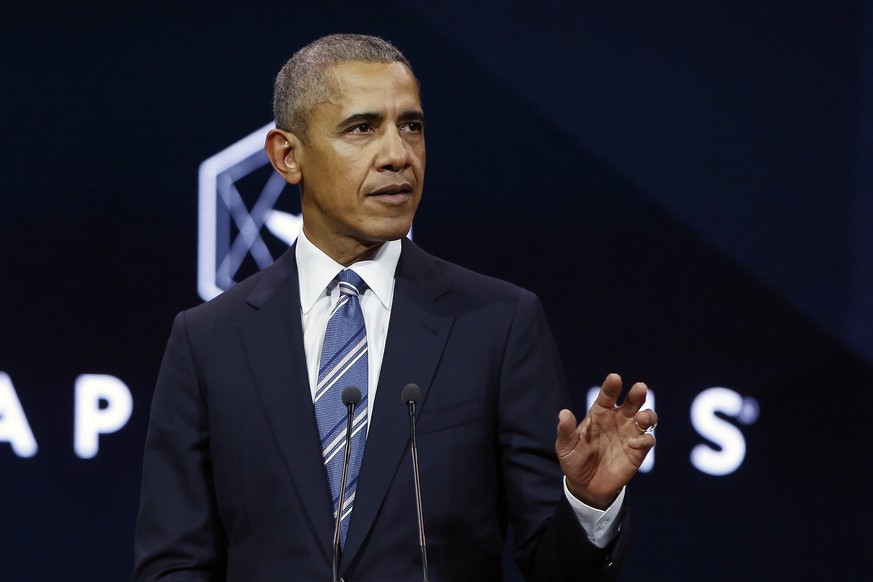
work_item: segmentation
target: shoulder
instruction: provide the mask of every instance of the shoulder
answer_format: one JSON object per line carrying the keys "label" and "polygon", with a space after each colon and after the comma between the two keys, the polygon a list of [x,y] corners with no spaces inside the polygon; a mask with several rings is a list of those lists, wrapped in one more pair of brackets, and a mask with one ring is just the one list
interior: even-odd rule
{"label": "shoulder", "polygon": [[281,298],[287,301],[299,301],[296,273],[296,264],[292,248],[280,256],[274,263],[262,270],[248,277],[209,301],[187,309],[180,314],[192,326],[237,325],[252,313]]}
{"label": "shoulder", "polygon": [[480,273],[430,254],[410,241],[404,240],[403,252],[398,267],[398,277],[409,276],[436,282],[445,286],[446,290],[462,298],[478,303],[491,304],[500,303],[504,304],[533,303],[538,304],[539,300],[534,293],[513,283]]}

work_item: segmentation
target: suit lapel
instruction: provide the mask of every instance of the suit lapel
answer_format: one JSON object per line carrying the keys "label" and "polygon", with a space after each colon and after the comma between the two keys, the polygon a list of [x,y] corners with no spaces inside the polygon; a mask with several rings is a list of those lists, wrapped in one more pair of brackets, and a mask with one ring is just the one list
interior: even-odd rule
{"label": "suit lapel", "polygon": [[408,412],[401,402],[400,395],[405,384],[416,383],[422,388],[424,402],[455,317],[438,311],[436,301],[449,290],[449,285],[435,267],[435,260],[405,239],[395,278],[395,289],[388,335],[364,458],[362,463],[354,507],[342,559],[342,564],[349,564],[359,550],[377,515],[409,443]]}
{"label": "suit lapel", "polygon": [[311,398],[300,319],[299,289],[295,256],[293,248],[280,258],[255,287],[246,300],[256,310],[240,327],[241,336],[265,413],[274,432],[278,446],[300,499],[300,503],[310,523],[315,541],[329,562],[332,553],[331,546],[333,522],[328,483],[323,467],[321,451]]}

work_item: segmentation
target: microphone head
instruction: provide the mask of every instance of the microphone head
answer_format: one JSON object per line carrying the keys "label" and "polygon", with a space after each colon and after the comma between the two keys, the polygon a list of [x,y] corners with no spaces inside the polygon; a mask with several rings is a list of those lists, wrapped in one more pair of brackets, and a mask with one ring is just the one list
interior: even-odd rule
{"label": "microphone head", "polygon": [[358,407],[362,398],[361,392],[359,388],[355,386],[347,386],[343,391],[341,395],[342,401],[344,405],[353,404]]}
{"label": "microphone head", "polygon": [[402,391],[401,398],[403,404],[407,405],[411,402],[417,405],[421,399],[421,390],[418,385],[410,383],[405,386]]}

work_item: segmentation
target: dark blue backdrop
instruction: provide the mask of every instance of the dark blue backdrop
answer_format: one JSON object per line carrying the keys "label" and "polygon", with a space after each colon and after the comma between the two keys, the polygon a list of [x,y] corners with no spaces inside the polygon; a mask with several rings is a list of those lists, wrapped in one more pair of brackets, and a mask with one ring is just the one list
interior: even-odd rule
{"label": "dark blue backdrop", "polygon": [[[428,174],[414,239],[432,253],[533,289],[549,311],[578,408],[583,408],[586,390],[611,370],[650,383],[662,418],[654,468],[633,482],[634,540],[624,580],[860,580],[868,573],[871,545],[867,434],[873,333],[873,8],[858,1],[569,2],[431,3],[398,0],[380,5],[334,2],[324,9],[293,2],[92,3],[5,8],[0,23],[0,137],[0,390],[0,496],[0,578],[12,581],[121,580],[128,576],[148,405],[172,314],[197,302],[198,164],[269,121],[273,76],[292,51],[324,33],[350,31],[384,35],[407,53],[421,82],[428,121]],[[109,374],[127,385],[133,397],[133,415],[119,430],[100,436],[98,455],[83,460],[74,453],[74,383],[81,374]],[[724,455],[725,435],[740,435],[746,454],[735,470],[717,477],[702,470],[690,458],[697,446]],[[705,428],[691,422],[692,403],[710,387],[726,387],[744,399],[744,413],[708,411]],[[10,386],[39,447],[35,455],[21,458],[10,445]]]}

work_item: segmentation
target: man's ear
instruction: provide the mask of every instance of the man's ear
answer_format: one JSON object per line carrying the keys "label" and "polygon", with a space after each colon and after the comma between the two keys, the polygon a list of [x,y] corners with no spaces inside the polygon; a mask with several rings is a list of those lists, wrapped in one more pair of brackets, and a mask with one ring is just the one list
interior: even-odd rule
{"label": "man's ear", "polygon": [[302,178],[302,172],[296,156],[301,142],[294,134],[280,129],[273,129],[267,135],[265,143],[265,151],[274,169],[290,184],[294,185],[299,184]]}

